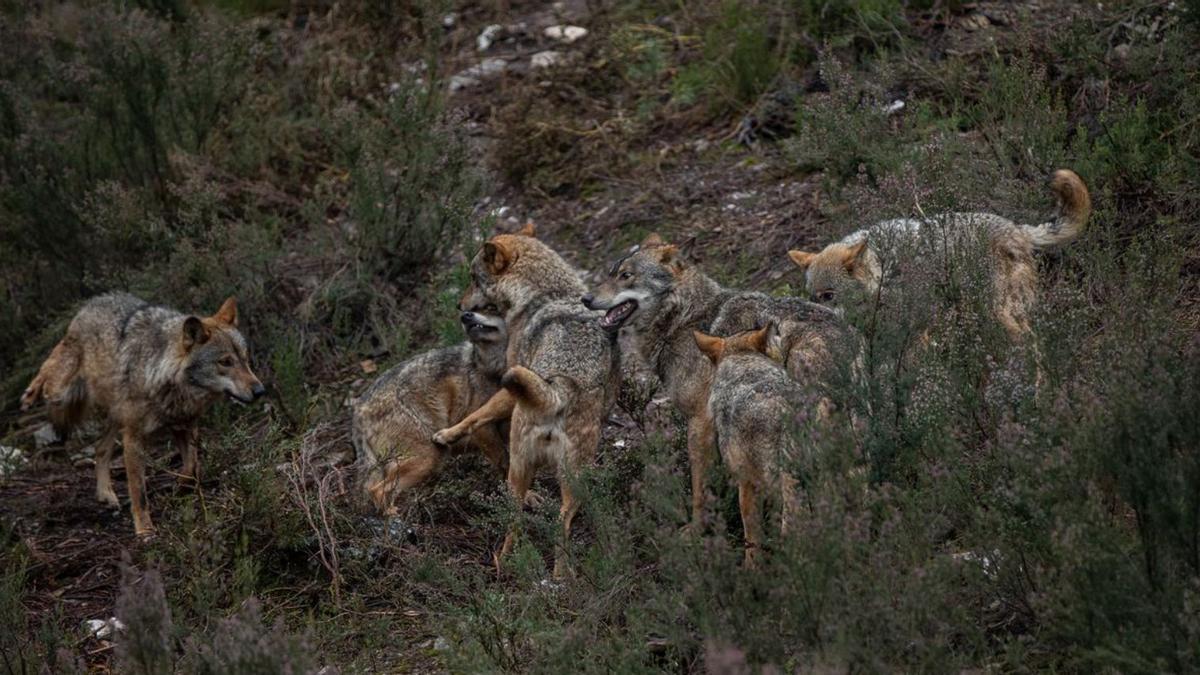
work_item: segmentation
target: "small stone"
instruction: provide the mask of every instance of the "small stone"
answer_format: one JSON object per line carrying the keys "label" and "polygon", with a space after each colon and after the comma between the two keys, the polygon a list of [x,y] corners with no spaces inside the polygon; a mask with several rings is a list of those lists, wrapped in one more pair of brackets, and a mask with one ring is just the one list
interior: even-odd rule
{"label": "small stone", "polygon": [[484,28],[477,38],[476,42],[478,51],[483,52],[489,50],[499,36],[503,28],[500,24],[493,24]]}
{"label": "small stone", "polygon": [[531,66],[536,69],[543,68],[548,68],[562,63],[563,59],[562,53],[551,50],[535,53],[531,58]]}
{"label": "small stone", "polygon": [[33,435],[37,449],[58,443],[62,440],[58,434],[50,423],[45,423],[34,431]]}
{"label": "small stone", "polygon": [[371,374],[375,373],[378,369],[377,365],[373,359],[366,359],[360,362],[360,367],[364,374]]}
{"label": "small stone", "polygon": [[964,17],[961,21],[961,25],[963,29],[972,32],[989,26],[991,22],[984,14],[976,13]]}
{"label": "small stone", "polygon": [[883,111],[885,115],[889,116],[897,113],[903,110],[906,104],[903,100],[897,99],[886,106]]}
{"label": "small stone", "polygon": [[456,25],[457,21],[457,14],[452,12],[445,14],[442,18],[442,23],[443,27],[448,28],[452,28]]}
{"label": "small stone", "polygon": [[585,28],[579,26],[569,25],[555,25],[547,27],[544,31],[544,35],[549,38],[568,44],[573,43],[587,35],[589,31]]}
{"label": "small stone", "polygon": [[22,466],[25,462],[25,458],[21,450],[17,448],[9,446],[0,446],[0,477],[10,474]]}
{"label": "small stone", "polygon": [[1114,54],[1118,59],[1123,61],[1128,59],[1131,49],[1130,44],[1126,43],[1118,44],[1114,49]]}

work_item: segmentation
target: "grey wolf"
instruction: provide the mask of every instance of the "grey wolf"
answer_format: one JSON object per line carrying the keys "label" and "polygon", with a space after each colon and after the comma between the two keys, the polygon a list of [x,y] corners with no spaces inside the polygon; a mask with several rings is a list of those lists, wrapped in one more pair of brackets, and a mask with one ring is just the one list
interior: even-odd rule
{"label": "grey wolf", "polygon": [[235,298],[228,298],[213,316],[198,317],[151,304],[123,292],[94,297],[81,308],[20,399],[24,410],[45,399],[52,421],[67,430],[93,413],[103,417],[107,427],[96,447],[97,499],[113,507],[119,504],[111,483],[110,463],[118,433],[121,438],[135,530],[139,536],[150,536],[154,530],[145,499],[144,453],[149,443],[165,433],[171,435],[182,456],[181,479],[196,480],[198,472],[198,419],[211,404],[223,397],[246,404],[265,394],[265,388],[252,371],[246,342],[237,327],[238,316]]}
{"label": "grey wolf", "polygon": [[693,335],[698,348],[716,367],[708,402],[709,413],[715,426],[717,443],[722,459],[737,483],[739,507],[744,528],[746,565],[755,566],[760,556],[762,541],[762,502],[764,497],[773,496],[783,505],[783,528],[785,532],[795,513],[798,482],[791,473],[800,459],[796,425],[797,414],[805,403],[805,389],[794,380],[769,355],[772,340],[777,339],[774,323],[765,327],[722,338],[695,331]]}
{"label": "grey wolf", "polygon": [[775,321],[779,332],[771,346],[790,375],[799,381],[820,381],[832,363],[831,351],[842,332],[842,323],[832,310],[799,298],[779,297],[724,288],[685,260],[678,249],[654,233],[612,265],[601,285],[581,299],[588,308],[605,312],[597,323],[609,332],[626,331],[642,360],[653,369],[676,408],[687,418],[687,442],[691,472],[692,504],[691,529],[702,527],[705,476],[716,442],[708,402],[714,366],[698,349],[693,331],[724,337]]}
{"label": "grey wolf", "polygon": [[1036,299],[1036,276],[1035,251],[1064,246],[1077,238],[1084,228],[1091,211],[1091,200],[1086,186],[1075,172],[1063,169],[1054,172],[1049,185],[1058,199],[1058,212],[1054,220],[1038,225],[1023,225],[994,214],[984,213],[954,213],[937,215],[926,219],[900,219],[881,222],[869,228],[859,230],[815,253],[793,250],[788,253],[793,262],[805,272],[807,289],[813,301],[831,305],[838,304],[846,293],[857,286],[870,295],[877,293],[884,275],[879,253],[872,241],[892,237],[913,238],[924,228],[935,227],[960,235],[981,232],[987,238],[992,264],[993,299],[996,317],[1012,339],[1020,341],[1030,331],[1029,312]]}
{"label": "grey wolf", "polygon": [[[445,455],[445,450],[430,440],[437,430],[458,422],[482,405],[499,390],[501,377],[506,370],[507,330],[499,309],[492,302],[463,311],[460,318],[468,340],[460,344],[422,353],[390,369],[382,375],[353,403],[352,436],[356,451],[360,484],[380,512],[390,512],[396,495],[425,481],[437,470]],[[506,465],[506,438],[497,424],[480,425],[470,436],[455,444],[455,451],[479,450],[500,470]]]}
{"label": "grey wolf", "polygon": [[[614,336],[599,326],[593,315],[578,304],[585,289],[575,270],[545,244],[526,234],[501,234],[486,242],[470,263],[472,281],[460,303],[465,306],[491,301],[506,309],[504,317],[509,333],[508,370],[501,379],[501,391],[458,424],[438,432],[433,439],[442,446],[454,443],[483,425],[511,416],[507,483],[518,504],[523,503],[538,468],[553,467],[558,473],[562,503],[560,508],[563,542],[568,541],[573,519],[580,505],[569,479],[594,461],[603,421],[614,402],[619,385],[620,371]],[[554,573],[558,577],[568,572],[562,549],[557,552]],[[497,562],[511,550],[515,537],[511,529],[497,555]]]}

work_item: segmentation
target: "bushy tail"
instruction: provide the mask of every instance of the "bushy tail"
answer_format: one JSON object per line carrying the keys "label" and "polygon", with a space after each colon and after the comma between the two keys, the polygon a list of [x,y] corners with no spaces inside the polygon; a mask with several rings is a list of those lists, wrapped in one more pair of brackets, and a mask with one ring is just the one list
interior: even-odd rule
{"label": "bushy tail", "polygon": [[49,418],[60,435],[66,434],[87,415],[89,398],[86,384],[79,374],[81,357],[77,348],[66,339],[57,344],[22,395],[20,405],[22,411],[28,410],[43,400],[47,401]]}
{"label": "bushy tail", "polygon": [[1074,171],[1061,169],[1054,172],[1050,181],[1050,187],[1056,194],[1058,201],[1058,212],[1053,221],[1034,226],[1022,225],[1023,229],[1029,234],[1036,249],[1043,249],[1065,245],[1075,240],[1083,230],[1091,211],[1090,195],[1086,186],[1082,180]]}
{"label": "bushy tail", "polygon": [[551,383],[532,371],[522,366],[514,366],[507,371],[501,379],[501,385],[514,396],[519,404],[543,416],[555,414],[562,406],[562,398]]}

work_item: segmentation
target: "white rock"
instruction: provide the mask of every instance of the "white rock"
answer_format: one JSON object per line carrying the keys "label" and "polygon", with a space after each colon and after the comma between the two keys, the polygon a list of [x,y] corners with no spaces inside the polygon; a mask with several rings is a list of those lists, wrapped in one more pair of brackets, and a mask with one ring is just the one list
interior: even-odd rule
{"label": "white rock", "polygon": [[9,446],[0,446],[0,477],[10,474],[25,463],[25,458],[21,450],[17,448]]}
{"label": "white rock", "polygon": [[34,431],[33,436],[37,447],[42,448],[59,442],[61,439],[50,423],[44,423]]}
{"label": "white rock", "polygon": [[105,620],[98,619],[88,620],[84,620],[83,625],[84,631],[90,636],[99,639],[105,639],[110,637],[116,632],[125,631],[125,625],[115,617]]}
{"label": "white rock", "polygon": [[481,83],[478,79],[462,75],[454,75],[449,80],[448,88],[452,92],[459,91],[459,90],[476,86]]}
{"label": "white rock", "polygon": [[585,28],[579,26],[569,25],[554,25],[546,28],[543,32],[546,37],[565,43],[570,44],[586,36],[589,31]]}
{"label": "white rock", "polygon": [[562,63],[563,59],[563,53],[551,50],[535,53],[531,58],[531,66],[536,69],[541,68],[548,68]]}
{"label": "white rock", "polygon": [[477,38],[476,42],[478,51],[483,52],[488,50],[494,43],[498,37],[503,27],[498,24],[493,24],[484,28]]}
{"label": "white rock", "polygon": [[906,104],[903,100],[897,99],[886,106],[883,111],[885,115],[891,115],[899,112],[904,109]]}
{"label": "white rock", "polygon": [[497,57],[485,59],[479,63],[451,77],[448,86],[451,92],[479,85],[483,79],[504,72],[508,66],[507,60]]}
{"label": "white rock", "polygon": [[623,449],[628,445],[624,439],[618,439],[612,443],[614,448]]}
{"label": "white rock", "polygon": [[446,28],[450,28],[454,27],[457,21],[457,16],[454,12],[445,14],[442,18],[442,25]]}
{"label": "white rock", "polygon": [[436,651],[442,652],[443,651],[447,651],[450,649],[450,645],[448,641],[443,637],[439,636],[433,641],[432,648]]}

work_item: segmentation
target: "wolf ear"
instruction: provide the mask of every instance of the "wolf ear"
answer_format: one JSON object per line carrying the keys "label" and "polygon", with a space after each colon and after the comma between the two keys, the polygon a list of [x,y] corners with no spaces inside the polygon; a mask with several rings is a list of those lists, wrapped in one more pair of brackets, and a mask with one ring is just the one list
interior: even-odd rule
{"label": "wolf ear", "polygon": [[675,263],[678,259],[678,247],[674,245],[663,245],[655,248],[655,252],[659,261],[664,264],[670,264]]}
{"label": "wolf ear", "polygon": [[768,354],[773,340],[778,340],[778,330],[774,321],[770,321],[766,326],[758,329],[749,336],[749,344],[754,350],[763,354]]}
{"label": "wolf ear", "polygon": [[483,260],[492,274],[497,276],[505,272],[515,259],[512,251],[502,242],[493,240],[485,243],[483,249]]}
{"label": "wolf ear", "polygon": [[193,316],[188,316],[184,322],[182,332],[182,342],[185,350],[190,350],[193,346],[204,344],[209,339],[210,335],[209,331],[200,318]]}
{"label": "wolf ear", "polygon": [[651,233],[645,238],[641,244],[641,248],[662,246],[666,244],[665,240],[657,233]]}
{"label": "wolf ear", "polygon": [[715,364],[719,362],[724,351],[725,341],[723,338],[708,335],[699,331],[693,331],[694,338],[698,348],[705,355]]}
{"label": "wolf ear", "polygon": [[522,236],[536,238],[536,229],[533,220],[528,220],[515,234]]}
{"label": "wolf ear", "polygon": [[217,321],[233,327],[237,327],[237,303],[235,297],[231,296],[224,301],[224,302],[212,318]]}
{"label": "wolf ear", "polygon": [[849,248],[844,259],[843,264],[848,271],[852,271],[860,264],[860,260],[867,247],[867,241],[865,238]]}
{"label": "wolf ear", "polygon": [[793,263],[803,270],[808,267],[816,256],[816,254],[806,252],[798,250],[789,250],[788,253],[789,258],[793,261]]}

